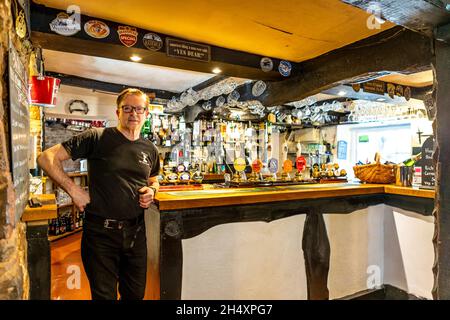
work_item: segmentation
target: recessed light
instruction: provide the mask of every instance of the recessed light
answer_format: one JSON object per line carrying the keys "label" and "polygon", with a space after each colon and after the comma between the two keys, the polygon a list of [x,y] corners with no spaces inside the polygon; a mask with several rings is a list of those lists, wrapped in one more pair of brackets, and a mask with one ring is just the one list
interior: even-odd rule
{"label": "recessed light", "polygon": [[338,92],[338,95],[341,96],[345,96],[347,92],[342,90]]}
{"label": "recessed light", "polygon": [[130,58],[130,60],[135,61],[133,62],[138,62],[142,60],[142,58],[136,55],[132,55]]}
{"label": "recessed light", "polygon": [[217,68],[215,68],[211,71],[215,74],[218,74],[222,72],[222,70],[216,67]]}
{"label": "recessed light", "polygon": [[383,102],[387,100],[384,98],[377,98],[376,101],[381,102]]}

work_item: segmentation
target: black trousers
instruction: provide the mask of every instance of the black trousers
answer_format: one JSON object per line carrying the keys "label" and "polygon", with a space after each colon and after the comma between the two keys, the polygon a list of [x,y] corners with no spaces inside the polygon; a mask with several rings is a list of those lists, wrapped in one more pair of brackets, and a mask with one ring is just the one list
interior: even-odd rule
{"label": "black trousers", "polygon": [[145,224],[144,220],[132,226],[126,226],[121,229],[108,229],[100,224],[91,222],[86,219],[83,228],[81,248],[82,261],[90,284],[92,299],[97,300],[117,300],[117,292],[119,292],[121,300],[142,300],[145,293],[147,262],[147,250]]}

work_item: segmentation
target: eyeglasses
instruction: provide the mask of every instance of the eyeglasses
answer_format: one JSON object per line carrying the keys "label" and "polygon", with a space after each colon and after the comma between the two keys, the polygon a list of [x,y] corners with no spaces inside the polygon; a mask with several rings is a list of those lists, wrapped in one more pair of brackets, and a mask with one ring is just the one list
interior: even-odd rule
{"label": "eyeglasses", "polygon": [[122,108],[123,112],[126,113],[130,113],[134,110],[137,114],[143,114],[147,109],[146,107],[138,106],[123,105]]}

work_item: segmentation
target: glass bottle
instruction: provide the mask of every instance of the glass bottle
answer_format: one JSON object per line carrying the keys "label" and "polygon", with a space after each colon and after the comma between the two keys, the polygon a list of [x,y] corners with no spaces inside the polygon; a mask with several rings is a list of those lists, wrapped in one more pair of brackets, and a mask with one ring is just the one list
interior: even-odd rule
{"label": "glass bottle", "polygon": [[421,159],[422,155],[421,151],[420,153],[404,161],[403,162],[404,165],[409,167],[414,166],[415,163]]}

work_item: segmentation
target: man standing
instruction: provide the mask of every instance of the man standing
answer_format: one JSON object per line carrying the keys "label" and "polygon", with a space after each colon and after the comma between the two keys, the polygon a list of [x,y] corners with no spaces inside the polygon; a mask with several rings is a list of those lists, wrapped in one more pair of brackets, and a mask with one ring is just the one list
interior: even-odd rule
{"label": "man standing", "polygon": [[[160,167],[158,151],[152,142],[140,138],[141,129],[148,114],[148,98],[142,91],[135,89],[126,89],[119,94],[117,101],[118,126],[114,128],[96,128],[90,129],[62,143],[49,148],[38,157],[38,163],[43,170],[71,196],[73,202],[80,211],[85,211],[85,219],[81,247],[82,260],[90,284],[92,299],[117,299],[117,288],[122,299],[143,299],[145,291],[147,256],[146,236],[144,218],[144,209],[150,206],[159,187],[156,177]],[[88,158],[89,193],[73,182],[63,170],[62,161],[70,159]]]}

